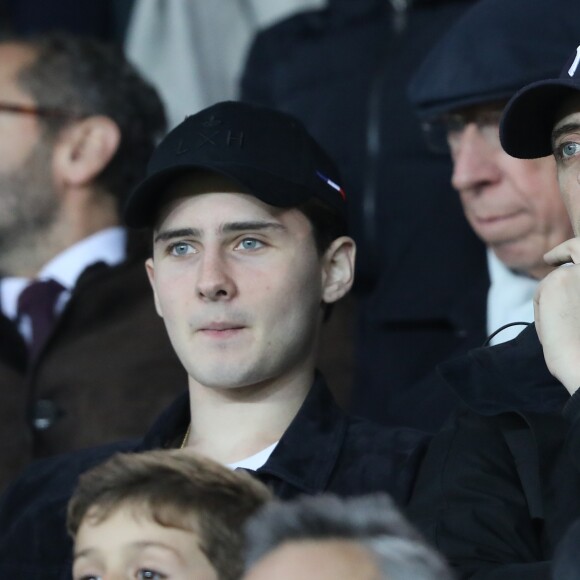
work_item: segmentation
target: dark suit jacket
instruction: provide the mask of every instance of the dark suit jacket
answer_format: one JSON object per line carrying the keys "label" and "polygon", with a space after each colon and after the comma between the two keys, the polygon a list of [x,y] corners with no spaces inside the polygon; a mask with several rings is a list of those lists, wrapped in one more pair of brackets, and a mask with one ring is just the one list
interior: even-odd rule
{"label": "dark suit jacket", "polygon": [[152,420],[179,392],[187,387],[186,374],[173,351],[161,320],[155,312],[151,289],[145,273],[143,259],[140,255],[112,269],[101,262],[89,268],[81,276],[66,307],[44,349],[36,360],[28,363],[25,343],[10,320],[0,317],[0,488],[10,481],[21,469],[34,459],[143,434]]}

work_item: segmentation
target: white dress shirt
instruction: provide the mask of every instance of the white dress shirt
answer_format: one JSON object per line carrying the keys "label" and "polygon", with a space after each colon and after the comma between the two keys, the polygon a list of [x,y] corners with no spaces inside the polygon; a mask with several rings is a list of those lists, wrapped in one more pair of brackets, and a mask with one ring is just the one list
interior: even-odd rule
{"label": "white dress shirt", "polygon": [[[43,266],[35,279],[42,280],[52,279],[60,283],[65,289],[59,297],[55,309],[57,313],[61,313],[69,299],[80,275],[90,266],[98,262],[104,262],[113,267],[126,259],[126,231],[121,226],[104,229],[90,236],[63,251]],[[21,292],[30,283],[29,279],[18,277],[5,277],[0,280],[0,303],[3,314],[12,320],[16,320],[18,300]],[[19,322],[19,329],[24,338],[29,342],[31,335],[29,320],[24,319]]]}
{"label": "white dress shirt", "polygon": [[[487,330],[488,336],[503,325],[513,322],[534,322],[533,298],[539,281],[530,277],[514,272],[505,266],[495,255],[492,251],[487,251],[488,268],[491,282],[487,298]],[[505,342],[517,336],[526,326],[518,325],[503,330],[491,340],[490,344],[497,344]]]}

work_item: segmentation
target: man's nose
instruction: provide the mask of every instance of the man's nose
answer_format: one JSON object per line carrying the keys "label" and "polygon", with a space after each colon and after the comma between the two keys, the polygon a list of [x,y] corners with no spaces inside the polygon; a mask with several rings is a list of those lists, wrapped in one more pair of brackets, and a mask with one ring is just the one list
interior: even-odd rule
{"label": "man's nose", "polygon": [[477,190],[482,186],[495,182],[500,177],[500,170],[495,159],[499,145],[492,144],[483,136],[475,123],[468,123],[460,133],[449,138],[453,160],[453,172],[451,181],[454,188],[459,191]]}
{"label": "man's nose", "polygon": [[211,301],[232,299],[236,293],[236,286],[232,276],[225,256],[219,251],[212,250],[210,251],[205,251],[202,257],[198,274],[197,285],[196,291],[199,297],[205,300]]}

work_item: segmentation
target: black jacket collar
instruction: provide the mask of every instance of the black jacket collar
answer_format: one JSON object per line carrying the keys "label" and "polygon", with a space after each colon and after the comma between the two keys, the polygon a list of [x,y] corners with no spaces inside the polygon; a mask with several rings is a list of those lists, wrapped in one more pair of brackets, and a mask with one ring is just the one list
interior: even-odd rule
{"label": "black jacket collar", "polygon": [[438,369],[440,374],[447,383],[469,407],[484,415],[493,415],[509,411],[547,412],[559,409],[569,400],[569,395],[565,388],[551,375],[546,365],[535,325],[532,324],[513,340],[491,347],[484,347],[472,350],[466,355],[442,364]]}
{"label": "black jacket collar", "polygon": [[335,467],[346,434],[347,422],[344,414],[336,404],[321,375],[317,374],[314,382],[304,402],[265,465],[258,470],[259,475],[267,474],[286,482],[299,489],[303,493],[314,494],[327,488],[331,474]]}
{"label": "black jacket collar", "polygon": [[[335,402],[322,376],[317,372],[314,382],[297,414],[280,440],[274,451],[264,466],[257,470],[260,477],[266,476],[270,479],[279,480],[296,488],[302,493],[312,494],[325,490],[337,462],[344,440],[348,424],[345,415]],[[185,434],[190,418],[188,393],[184,393],[166,410],[154,424],[138,447],[138,451],[156,448],[168,448],[177,446]]]}

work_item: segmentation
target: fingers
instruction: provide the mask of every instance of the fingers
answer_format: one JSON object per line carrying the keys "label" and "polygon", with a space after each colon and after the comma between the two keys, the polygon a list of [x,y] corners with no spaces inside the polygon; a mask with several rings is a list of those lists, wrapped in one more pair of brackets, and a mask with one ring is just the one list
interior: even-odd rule
{"label": "fingers", "polygon": [[534,310],[534,317],[535,325],[539,340],[542,345],[541,319],[540,305],[541,297],[541,285],[539,285],[536,290],[534,296],[533,304]]}
{"label": "fingers", "polygon": [[545,254],[543,259],[550,265],[556,266],[568,263],[579,264],[580,262],[580,238],[573,238],[560,244]]}
{"label": "fingers", "polygon": [[[534,297],[534,310],[536,327],[548,368],[553,375],[558,379],[571,394],[580,386],[580,265],[569,262],[563,267],[558,268],[546,276],[539,284]],[[572,260],[574,254],[580,257],[580,246],[567,242],[556,248],[556,257],[564,258],[567,254]]]}

